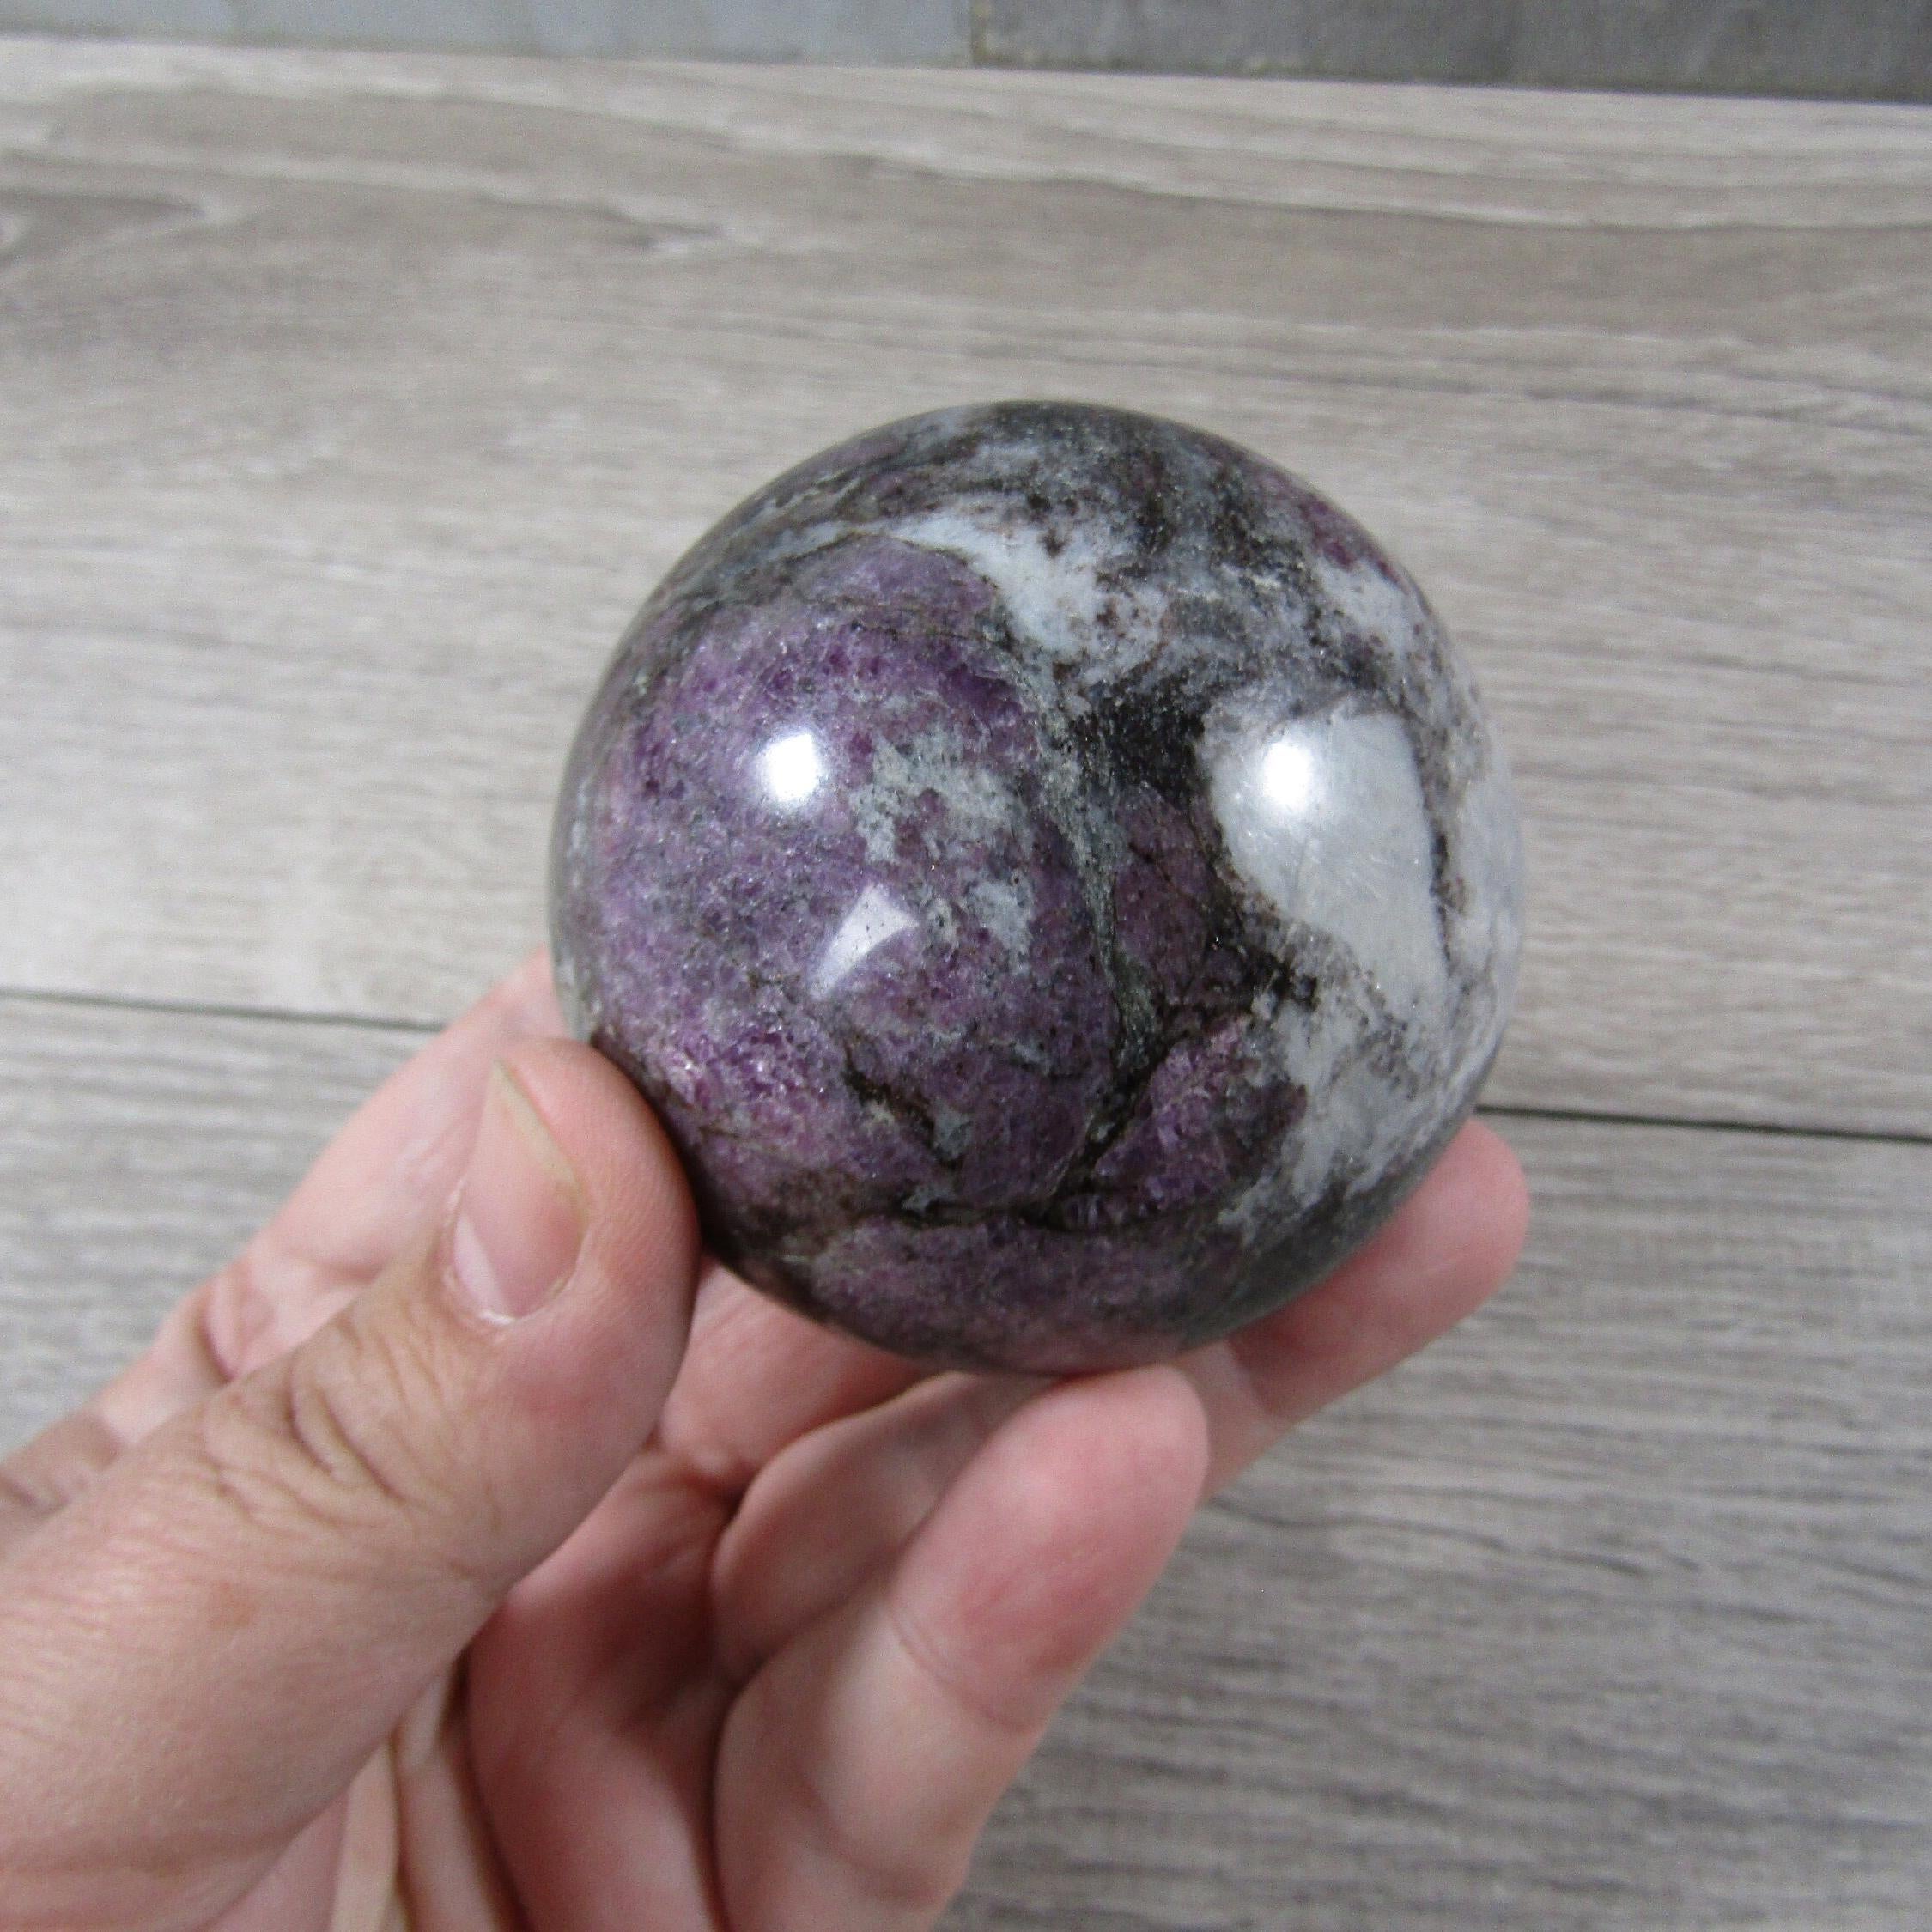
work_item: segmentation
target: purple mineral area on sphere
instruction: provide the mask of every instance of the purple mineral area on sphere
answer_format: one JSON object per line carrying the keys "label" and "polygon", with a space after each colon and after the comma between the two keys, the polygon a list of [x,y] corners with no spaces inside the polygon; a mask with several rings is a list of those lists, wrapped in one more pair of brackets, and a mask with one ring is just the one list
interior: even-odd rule
{"label": "purple mineral area on sphere", "polygon": [[1228,442],[1163,420],[1086,405],[1022,403],[945,410],[883,427],[791,470],[727,516],[673,568],[619,647],[574,744],[558,809],[552,860],[552,950],[568,1016],[652,1100],[687,1163],[711,1246],[750,1279],[797,1308],[884,1346],[934,1362],[1065,1372],[1156,1359],[1255,1319],[1310,1284],[1385,1218],[1468,1112],[1502,1035],[1520,945],[1520,851],[1508,778],[1467,674],[1415,586],[1354,521],[1290,475]]}

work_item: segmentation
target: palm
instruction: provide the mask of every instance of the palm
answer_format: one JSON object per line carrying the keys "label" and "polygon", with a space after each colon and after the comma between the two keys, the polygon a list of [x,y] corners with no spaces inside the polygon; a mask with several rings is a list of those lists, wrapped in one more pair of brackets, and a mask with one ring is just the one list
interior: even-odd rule
{"label": "palm", "polygon": [[[1521,1175],[1496,1137],[1470,1128],[1388,1231],[1334,1278],[1279,1315],[1164,1370],[1048,1386],[1026,1378],[933,1375],[803,1321],[714,1267],[700,1287],[683,1366],[651,1438],[574,1535],[515,1589],[456,1669],[429,1688],[345,1796],[289,1843],[222,1847],[223,1865],[262,1874],[221,1923],[227,1930],[403,1923],[580,1931],[927,1927],[959,1881],[982,1820],[1069,1687],[1157,1574],[1194,1503],[1299,1419],[1449,1327],[1505,1277],[1522,1235]],[[91,1425],[123,1443],[301,1340],[355,1295],[434,1219],[465,1163],[489,1064],[519,1040],[561,1030],[544,962],[536,959],[418,1056],[360,1112],[245,1255],[184,1305],[149,1356],[96,1403]]]}
{"label": "palm", "polygon": [[[1039,1384],[1023,1378],[934,1376],[800,1321],[715,1268],[703,1283],[684,1370],[657,1434],[568,1544],[522,1583],[471,1649],[459,1686],[446,1680],[428,1695],[345,1808],[347,1869],[367,1888],[386,1865],[395,1893],[428,1906],[432,1923],[689,1929],[820,1923],[797,1903],[805,1887],[865,1901],[868,1923],[928,1923],[957,1878],[915,1790],[891,1789],[920,1740],[885,1730],[811,1764],[797,1754],[825,1729],[824,1686],[839,1679],[839,1651],[867,1643],[867,1619],[913,1534],[974,1454]],[[908,1659],[961,1728],[1001,1727],[997,1685],[982,1694],[921,1655]],[[920,1554],[930,1569],[983,1569],[972,1526],[998,1492],[985,1482]],[[1051,1672],[1058,1625],[1051,1588],[991,1631],[1000,1666],[1031,1627]],[[1092,1516],[1091,1476],[1069,1465],[1030,1487],[1070,1522]],[[867,1795],[866,1815],[841,1825],[841,1783]],[[996,1745],[1018,1766],[1032,1727],[1018,1722]],[[1058,1579],[1060,1594],[1093,1587],[1088,1565],[1075,1564]],[[1153,1442],[1170,1439],[1157,1412]]]}
{"label": "palm", "polygon": [[[367,1777],[389,1802],[365,1802],[350,1827],[380,1856],[392,1844],[394,1883],[436,1923],[698,1929],[732,1924],[730,1900],[748,1874],[726,1861],[756,1850],[744,1831],[772,1793],[768,1762],[744,1789],[744,1753],[728,1742],[757,1724],[766,1691],[786,1674],[777,1653],[851,1601],[903,1531],[886,1508],[842,1511],[833,1538],[822,1497],[799,1481],[808,1463],[848,1460],[857,1448],[836,1421],[904,1388],[915,1371],[772,1309],[721,1271],[704,1283],[684,1374],[659,1431],[568,1545],[523,1583],[471,1649],[459,1692],[440,1685]],[[910,1458],[902,1458],[901,1479],[917,1479]]]}
{"label": "palm", "polygon": [[[705,1928],[781,1922],[760,1900],[775,1887],[796,1890],[799,1852],[847,1859],[841,1881],[872,1893],[915,1893],[915,1878],[894,1868],[890,1831],[866,1841],[838,1836],[835,1806],[795,1753],[826,1724],[822,1697],[837,1649],[863,1643],[864,1607],[967,1441],[945,1452],[936,1418],[990,1414],[999,1394],[949,1376],[889,1409],[865,1411],[912,1382],[911,1368],[798,1322],[718,1270],[705,1285],[684,1372],[657,1435],[579,1533],[524,1584],[471,1651],[468,1707],[474,1775],[513,1885],[537,1926]],[[860,1748],[896,1754],[908,1741],[884,1736]]]}
{"label": "palm", "polygon": [[[855,1921],[799,1911],[801,1890],[864,1900],[871,1923],[929,1923],[958,1874],[919,1791],[891,1788],[925,1738],[882,1728],[810,1763],[799,1753],[826,1730],[825,1686],[840,1680],[840,1651],[866,1646],[884,1583],[920,1557],[929,1589],[984,1572],[983,1517],[1007,1485],[954,1479],[1037,1383],[1021,1377],[933,1376],[786,1314],[716,1268],[702,1284],[684,1370],[657,1433],[571,1540],[521,1584],[471,1648],[462,1673],[432,1687],[337,1811],[310,1829],[228,1923],[285,1924],[299,1880],[318,1924],[343,1911],[343,1889],[379,1924],[385,1891],[433,1924],[688,1929]],[[1058,1599],[1096,1587],[1093,1572],[1134,1552],[1115,1546],[1069,1565],[1046,1590],[981,1620],[974,1637],[992,1642],[987,1687],[975,1690],[970,1655],[954,1671],[919,1654],[907,1659],[961,1730],[992,1727],[995,1750],[1017,1769],[1033,1727],[1004,1728],[998,1705],[1020,1648],[1022,1670],[1057,1670]],[[1087,1457],[1070,1454],[1032,1484],[1032,1544],[1060,1539],[1055,1522],[1107,1515]],[[949,1488],[959,1503],[939,1534],[908,1551],[908,1540]],[[1173,1432],[1156,1399],[1150,1439],[1157,1455]],[[866,1814],[840,1822],[854,1791],[866,1793]]]}
{"label": "palm", "polygon": [[[708,1929],[739,1923],[767,1848],[793,1841],[799,1819],[769,1820],[769,1811],[811,1801],[773,1761],[772,1731],[811,1733],[822,1674],[809,1659],[889,1564],[909,1527],[891,1504],[909,1510],[921,1473],[910,1450],[911,1415],[895,1411],[896,1499],[874,1494],[852,1466],[866,1454],[854,1435],[886,1428],[882,1414],[840,1425],[911,1383],[913,1369],[787,1315],[718,1269],[704,1282],[683,1373],[654,1438],[570,1541],[519,1588],[471,1650],[467,1684],[468,1740],[480,1803],[513,1887],[536,1927]],[[827,1465],[843,1465],[847,1478],[830,1491],[805,1479]],[[852,1872],[854,1883],[890,1885],[890,1871]]]}

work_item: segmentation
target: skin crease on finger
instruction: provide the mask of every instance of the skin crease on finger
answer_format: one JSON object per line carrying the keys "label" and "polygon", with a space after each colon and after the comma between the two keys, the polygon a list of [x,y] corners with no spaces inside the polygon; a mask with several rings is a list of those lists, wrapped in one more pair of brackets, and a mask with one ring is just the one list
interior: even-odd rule
{"label": "skin crease on finger", "polygon": [[[1467,1128],[1403,1211],[1368,1248],[1300,1301],[1163,1370],[1051,1384],[1022,1377],[934,1376],[812,1325],[712,1267],[655,1425],[617,1443],[587,1512],[464,1649],[431,1643],[393,1724],[303,1828],[235,1808],[227,1838],[184,1809],[197,1740],[219,1731],[266,1800],[313,1777],[313,1743],[365,1694],[365,1671],[400,1627],[413,1642],[450,1607],[398,1627],[393,1583],[376,1566],[367,1589],[286,1615],[283,1662],[240,1678],[202,1668],[189,1649],[238,1641],[204,1627],[171,1662],[159,1598],[123,1589],[57,1607],[22,1558],[169,1417],[188,1416],[236,1374],[262,1375],[353,1303],[443,1217],[474,1137],[490,1067],[507,1054],[547,1092],[550,1126],[574,1164],[632,1145],[656,1162],[654,1127],[605,1090],[579,1048],[532,1048],[560,1030],[540,961],[526,965],[368,1102],[248,1251],[166,1326],[153,1351],[82,1415],[19,1457],[11,1516],[0,1515],[0,1929],[205,1925],[217,1907],[225,1932],[358,1932],[361,1926],[567,1928],[593,1932],[838,1924],[850,1932],[930,1925],[982,1821],[1050,1715],[1166,1559],[1189,1508],[1265,1450],[1286,1427],[1379,1373],[1473,1309],[1507,1275],[1523,1237],[1521,1170],[1502,1142],[1480,1125]],[[995,1558],[1022,1522],[1044,1522],[1038,1556],[1008,1590]],[[70,1516],[88,1537],[139,1534],[138,1525],[99,1508]],[[319,1682],[305,1681],[301,1657],[320,1646],[362,1661]],[[525,1457],[534,1479],[574,1441],[538,1429]],[[154,1701],[160,1677],[208,1686],[205,1709]],[[59,1869],[64,1891],[30,1913],[21,1874]],[[263,1558],[239,1557],[231,1571],[252,1595],[277,1598]],[[1099,1509],[1110,1483],[1172,1501],[1141,1510]],[[135,1807],[147,1849],[139,1871],[113,1805]],[[1161,1479],[1121,1458],[1145,1424]],[[623,1239],[651,1245],[653,1215],[634,1202]],[[1056,1508],[1095,1526],[1091,1539],[1054,1532]],[[927,1764],[934,1782],[918,1794],[891,1767]],[[73,1720],[109,1748],[75,1755]],[[758,1741],[813,1741],[806,1762]],[[91,1623],[98,1641],[76,1646],[61,1637]]]}

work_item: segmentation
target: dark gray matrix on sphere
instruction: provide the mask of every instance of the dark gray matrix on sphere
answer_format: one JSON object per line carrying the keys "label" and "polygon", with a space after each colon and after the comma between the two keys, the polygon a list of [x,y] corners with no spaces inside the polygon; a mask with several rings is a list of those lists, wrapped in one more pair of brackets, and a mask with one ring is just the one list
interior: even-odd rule
{"label": "dark gray matrix on sphere", "polygon": [[554,957],[567,1015],[648,1096],[687,1163],[711,1246],[748,1279],[799,1309],[896,1351],[936,1361],[1060,1371],[1152,1360],[1230,1330],[1285,1303],[1363,1239],[1414,1183],[1471,1109],[1507,1018],[1520,938],[1520,848],[1509,781],[1467,675],[1413,582],[1350,518],[1280,469],[1226,441],[1172,422],[1096,406],[1023,403],[943,410],[884,427],[807,460],[732,511],[673,568],[620,645],[574,747],[556,818],[552,881]]}

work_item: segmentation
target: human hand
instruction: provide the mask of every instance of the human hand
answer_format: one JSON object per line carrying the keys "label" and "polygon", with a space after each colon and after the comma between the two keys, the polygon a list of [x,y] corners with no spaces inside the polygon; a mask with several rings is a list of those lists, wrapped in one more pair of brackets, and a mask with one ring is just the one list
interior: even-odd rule
{"label": "human hand", "polygon": [[141,1363],[0,1469],[0,1927],[124,1932],[214,1925],[289,1932],[527,1927],[530,1932],[878,1932],[931,1926],[958,1886],[985,1819],[1064,1698],[1154,1582],[1196,1505],[1291,1425],[1434,1337],[1481,1302],[1513,1266],[1527,1216],[1520,1170],[1496,1135],[1471,1125],[1373,1244],[1283,1312],[1173,1364],[1071,1381],[931,1373],[810,1325],[712,1266],[702,1272],[684,1182],[649,1109],[606,1061],[565,1039],[539,957],[419,1054],[363,1108],[245,1254],[180,1305]]}

